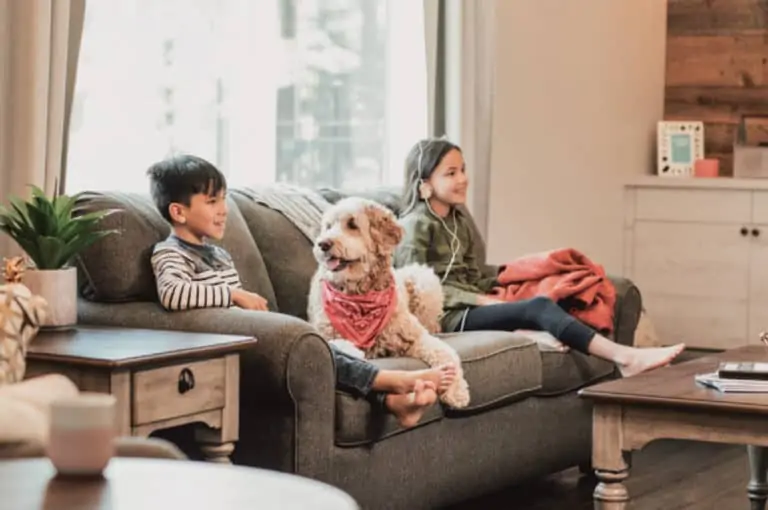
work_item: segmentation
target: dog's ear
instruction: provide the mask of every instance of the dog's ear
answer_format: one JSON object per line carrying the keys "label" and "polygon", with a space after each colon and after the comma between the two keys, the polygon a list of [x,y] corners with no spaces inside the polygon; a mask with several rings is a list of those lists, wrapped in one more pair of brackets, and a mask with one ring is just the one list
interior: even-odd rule
{"label": "dog's ear", "polygon": [[389,249],[393,249],[399,244],[403,236],[403,229],[397,222],[394,214],[383,206],[377,204],[367,207],[367,214],[370,224],[370,234],[376,246],[380,246]]}

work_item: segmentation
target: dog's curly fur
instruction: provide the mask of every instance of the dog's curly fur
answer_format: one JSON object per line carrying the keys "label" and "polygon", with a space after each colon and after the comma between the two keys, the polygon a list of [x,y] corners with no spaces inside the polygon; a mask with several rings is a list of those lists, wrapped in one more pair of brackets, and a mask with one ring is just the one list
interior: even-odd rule
{"label": "dog's curly fur", "polygon": [[[392,212],[375,202],[360,198],[347,198],[332,206],[324,215],[320,233],[312,250],[319,265],[312,280],[308,305],[308,319],[326,339],[332,340],[340,337],[325,313],[321,295],[321,282],[326,281],[342,292],[353,294],[363,294],[373,290],[380,291],[395,283],[397,290],[397,306],[392,318],[376,338],[373,346],[363,354],[368,358],[403,356],[415,357],[433,367],[451,362],[457,367],[457,377],[453,385],[441,395],[441,400],[449,406],[457,408],[466,407],[469,402],[468,384],[463,376],[460,359],[455,350],[446,343],[432,334],[440,332],[439,319],[443,306],[443,296],[440,282],[431,267],[415,264],[395,270],[391,267],[393,251],[402,238],[403,231]],[[329,268],[329,260],[343,261],[343,267],[334,271]]]}

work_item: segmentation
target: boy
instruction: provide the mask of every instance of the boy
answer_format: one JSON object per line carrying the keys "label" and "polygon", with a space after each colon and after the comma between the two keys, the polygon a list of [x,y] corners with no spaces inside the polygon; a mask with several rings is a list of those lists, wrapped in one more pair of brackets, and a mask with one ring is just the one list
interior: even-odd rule
{"label": "boy", "polygon": [[[151,195],[160,213],[172,227],[172,232],[167,239],[155,245],[151,261],[160,301],[165,310],[174,311],[203,308],[236,306],[248,310],[267,311],[267,301],[261,296],[243,289],[236,269],[228,252],[221,247],[207,243],[208,239],[221,240],[224,234],[227,212],[225,177],[215,166],[203,159],[192,155],[182,155],[163,160],[152,165],[147,172],[150,179]],[[455,367],[447,366],[417,371],[380,370],[374,365],[331,348],[336,366],[337,385],[341,388],[365,396],[371,393],[406,427],[414,426],[427,408],[435,403],[437,392],[447,389],[455,377]]]}

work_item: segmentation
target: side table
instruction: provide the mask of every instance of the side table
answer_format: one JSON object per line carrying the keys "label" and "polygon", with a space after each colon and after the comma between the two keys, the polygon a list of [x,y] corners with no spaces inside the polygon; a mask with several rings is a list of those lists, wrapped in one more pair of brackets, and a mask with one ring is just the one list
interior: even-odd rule
{"label": "side table", "polygon": [[113,394],[116,399],[116,426],[119,435],[149,436],[153,431],[201,421],[205,426],[196,430],[196,437],[207,460],[228,463],[238,437],[239,415],[239,352],[255,344],[256,338],[230,335],[161,330],[79,326],[71,330],[55,331],[41,331],[28,348],[26,378],[51,373],[59,373],[71,378],[81,391],[92,391]]}

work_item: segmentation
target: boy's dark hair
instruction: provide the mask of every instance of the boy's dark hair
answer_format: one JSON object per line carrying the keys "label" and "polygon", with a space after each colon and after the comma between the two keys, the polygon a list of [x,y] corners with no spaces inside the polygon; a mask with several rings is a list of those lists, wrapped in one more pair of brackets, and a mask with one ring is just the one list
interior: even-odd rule
{"label": "boy's dark hair", "polygon": [[189,207],[193,195],[202,193],[211,196],[217,195],[222,190],[226,191],[226,180],[224,176],[214,165],[202,158],[192,155],[185,154],[167,158],[152,165],[147,171],[150,181],[150,187],[151,195],[159,212],[169,223],[173,223],[169,210],[170,203],[181,203]]}
{"label": "boy's dark hair", "polygon": [[431,138],[421,140],[413,146],[406,157],[404,187],[401,206],[401,215],[408,213],[421,200],[419,194],[419,186],[422,181],[429,178],[447,154],[453,150],[461,151],[460,147],[444,138]]}

